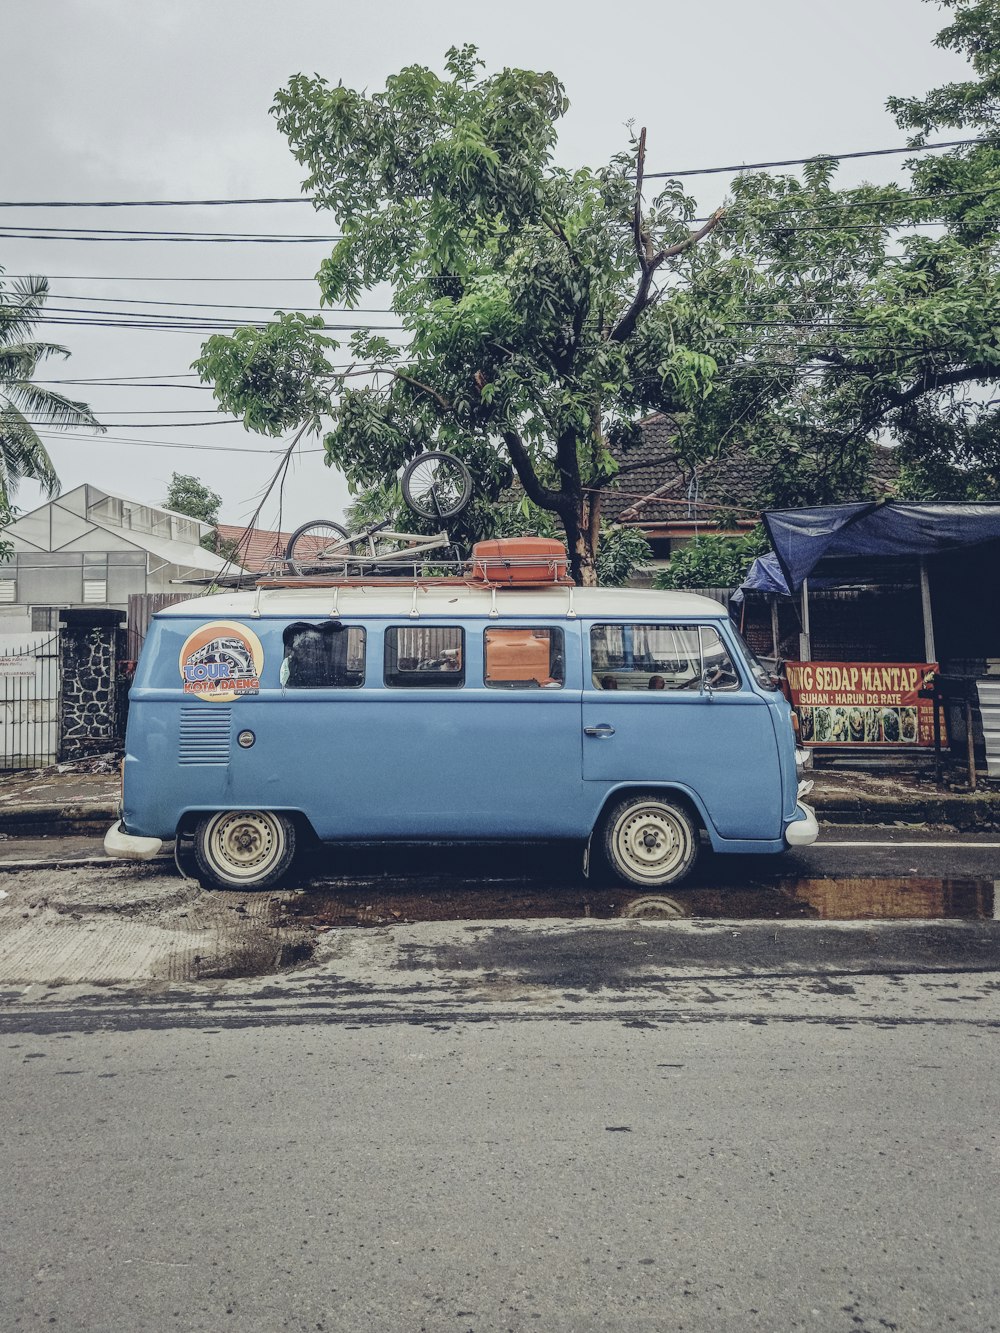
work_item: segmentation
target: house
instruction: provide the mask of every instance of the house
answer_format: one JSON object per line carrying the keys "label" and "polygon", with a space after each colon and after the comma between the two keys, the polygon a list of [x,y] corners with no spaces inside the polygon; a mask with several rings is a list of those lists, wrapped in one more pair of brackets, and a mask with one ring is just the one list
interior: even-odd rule
{"label": "house", "polygon": [[200,538],[211,531],[213,525],[85,483],[37,507],[0,531],[0,538],[13,548],[9,559],[0,562],[0,624],[5,633],[56,628],[59,612],[73,608],[106,608],[126,613],[131,593],[177,593],[177,580],[209,578],[227,568],[225,559],[201,546]]}
{"label": "house", "polygon": [[[619,459],[624,471],[605,493],[601,516],[607,521],[639,529],[651,544],[654,567],[665,563],[673,552],[699,536],[741,536],[757,525],[766,502],[771,469],[768,463],[735,446],[725,450],[717,457],[692,466],[678,456],[675,449],[676,424],[671,417],[657,412],[641,422],[642,440]],[[893,449],[875,446],[868,474],[855,495],[846,498],[887,498],[894,494],[898,468]]]}

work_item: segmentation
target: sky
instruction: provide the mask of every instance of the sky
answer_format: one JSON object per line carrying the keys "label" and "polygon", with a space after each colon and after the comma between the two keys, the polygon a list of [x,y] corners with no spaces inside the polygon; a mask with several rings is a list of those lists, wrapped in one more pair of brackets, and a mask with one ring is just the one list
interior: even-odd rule
{"label": "sky", "polygon": [[[591,0],[508,0],[503,6],[472,0],[383,0],[377,5],[325,0],[165,0],[5,0],[0,15],[4,73],[0,101],[5,128],[0,197],[4,201],[165,199],[298,196],[302,175],[269,114],[273,94],[299,71],[373,91],[404,64],[428,64],[440,71],[447,47],[473,41],[491,70],[509,65],[554,71],[566,86],[572,107],[560,126],[559,165],[599,165],[626,145],[628,121],[647,128],[647,170],[677,170],[896,146],[906,142],[883,105],[888,95],[912,95],[965,74],[961,60],[931,44],[947,15],[925,0],[838,0],[835,6],[799,0],[719,0],[697,7],[684,0],[621,9]],[[83,320],[164,317],[230,320],[319,305],[313,276],[330,243],[187,243],[16,239],[18,227],[112,228],[321,236],[336,231],[335,219],[301,205],[100,209],[0,208],[0,266],[9,274],[47,274],[53,295],[37,335],[67,347],[71,357],[48,362],[37,378],[115,379],[116,383],[58,387],[89,402],[108,429],[106,436],[45,434],[64,490],[85,482],[149,503],[163,503],[172,472],[194,475],[222,496],[222,522],[247,523],[274,471],[281,442],[254,435],[220,413],[189,369],[207,333],[189,329],[103,328]],[[259,526],[288,528],[318,517],[339,518],[349,497],[344,479],[324,465],[320,441],[305,441],[281,497],[264,506]],[[902,159],[890,157],[843,164],[841,184],[896,179]],[[703,215],[723,201],[728,176],[708,175],[689,182]],[[44,499],[36,486],[24,483],[14,501],[23,513]],[[121,383],[125,376],[150,382],[142,387]],[[392,316],[354,315],[380,324]]]}

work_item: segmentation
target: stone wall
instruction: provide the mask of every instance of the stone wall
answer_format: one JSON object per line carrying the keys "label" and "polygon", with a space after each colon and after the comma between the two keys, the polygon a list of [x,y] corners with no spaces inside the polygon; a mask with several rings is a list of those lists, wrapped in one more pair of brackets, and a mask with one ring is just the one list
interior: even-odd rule
{"label": "stone wall", "polygon": [[62,671],[61,734],[61,759],[70,760],[114,749],[119,744],[116,667],[118,624],[124,618],[121,613],[96,610],[92,611],[64,611],[62,615],[61,638]]}

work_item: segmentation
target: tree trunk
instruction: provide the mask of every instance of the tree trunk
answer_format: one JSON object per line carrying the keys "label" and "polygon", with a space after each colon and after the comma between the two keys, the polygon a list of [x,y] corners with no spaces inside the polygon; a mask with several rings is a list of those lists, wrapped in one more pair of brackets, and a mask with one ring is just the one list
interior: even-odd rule
{"label": "tree trunk", "polygon": [[571,520],[564,519],[570,563],[570,572],[577,586],[597,587],[596,551],[592,543],[589,526],[584,526],[581,521],[582,515],[574,515]]}

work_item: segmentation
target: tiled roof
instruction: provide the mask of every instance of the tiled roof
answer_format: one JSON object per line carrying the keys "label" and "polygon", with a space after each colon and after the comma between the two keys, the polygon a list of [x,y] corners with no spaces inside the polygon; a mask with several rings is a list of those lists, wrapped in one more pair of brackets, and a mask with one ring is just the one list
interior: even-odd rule
{"label": "tiled roof", "polygon": [[283,555],[291,534],[264,530],[249,530],[244,527],[222,524],[217,524],[215,530],[217,547],[230,549],[230,544],[240,543],[234,559],[246,570],[252,573],[265,572],[272,557]]}
{"label": "tiled roof", "polygon": [[[695,468],[677,457],[672,447],[677,428],[672,418],[657,413],[642,422],[642,441],[618,459],[623,465],[630,468],[644,459],[649,459],[649,465],[626,473],[606,491],[602,511],[605,519],[646,522],[689,521],[696,517],[704,519],[719,509],[734,509],[740,518],[753,519],[758,511],[763,485],[769,470],[767,465],[747,454],[731,448],[719,458],[701,463]],[[657,498],[642,502],[642,498],[655,492]]]}
{"label": "tiled roof", "polygon": [[[734,510],[738,519],[753,520],[765,505],[770,464],[733,445],[717,458],[699,463],[696,468],[673,455],[671,447],[676,430],[674,420],[659,413],[642,422],[642,441],[620,457],[620,463],[629,467],[648,457],[649,466],[624,473],[606,492],[601,514],[609,521],[639,522],[647,524],[710,518],[718,510]],[[859,487],[859,494],[844,498],[883,498],[894,493],[898,469],[894,449],[875,446],[865,486]],[[642,498],[655,492],[657,496],[649,501]]]}

